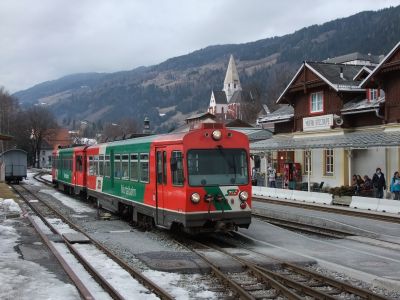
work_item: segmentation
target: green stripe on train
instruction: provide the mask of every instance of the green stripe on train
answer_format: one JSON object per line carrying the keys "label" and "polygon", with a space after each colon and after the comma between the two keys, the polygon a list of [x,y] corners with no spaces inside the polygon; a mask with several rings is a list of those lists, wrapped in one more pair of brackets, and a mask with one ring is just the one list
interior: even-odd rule
{"label": "green stripe on train", "polygon": [[[123,155],[138,154],[149,154],[151,142],[131,144],[135,141],[132,140],[130,144],[112,145],[106,148],[106,155],[110,155],[111,165],[111,177],[105,177],[103,180],[102,192],[133,201],[143,203],[144,199],[145,188],[147,183],[142,182],[138,181],[134,181],[126,180],[114,177],[114,155],[117,154]],[[129,166],[129,172],[128,177],[130,177],[130,173],[131,171]]]}
{"label": "green stripe on train", "polygon": [[58,170],[58,173],[57,180],[63,182],[71,184],[72,180],[72,165],[73,149],[69,148],[67,149],[60,149],[58,155],[58,159],[62,161],[63,161],[62,164]]}
{"label": "green stripe on train", "polygon": [[224,201],[220,202],[216,200],[213,201],[216,210],[222,211],[227,211],[232,210],[232,209],[227,200],[225,196],[218,186],[208,186],[203,188],[206,190],[206,193],[214,195],[223,195],[224,199]]}

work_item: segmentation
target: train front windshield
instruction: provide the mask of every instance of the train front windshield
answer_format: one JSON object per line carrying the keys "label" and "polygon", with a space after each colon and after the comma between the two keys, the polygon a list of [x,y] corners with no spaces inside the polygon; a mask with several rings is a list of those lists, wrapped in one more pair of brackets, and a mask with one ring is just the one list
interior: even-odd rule
{"label": "train front windshield", "polygon": [[187,159],[188,169],[189,185],[194,186],[226,185],[243,185],[248,183],[248,174],[247,155],[245,150],[241,149],[221,149],[207,149],[189,150]]}

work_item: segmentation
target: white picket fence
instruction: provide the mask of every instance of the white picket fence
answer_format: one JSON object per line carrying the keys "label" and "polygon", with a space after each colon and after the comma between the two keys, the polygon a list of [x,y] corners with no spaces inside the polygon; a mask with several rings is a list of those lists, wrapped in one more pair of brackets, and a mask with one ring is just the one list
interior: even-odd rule
{"label": "white picket fence", "polygon": [[326,204],[332,204],[333,200],[333,194],[314,192],[303,191],[284,189],[272,188],[260,186],[253,186],[253,194],[257,196],[261,196],[280,199],[293,200],[313,203]]}
{"label": "white picket fence", "polygon": [[[272,188],[261,186],[253,186],[253,195],[258,196],[262,196],[270,198],[292,200],[313,203],[332,205],[333,201],[333,195],[328,193],[313,192],[303,191],[284,189]],[[394,200],[365,197],[353,196],[350,205],[351,208],[368,210],[373,211],[393,213],[400,214],[400,201]]]}
{"label": "white picket fence", "polygon": [[386,212],[399,214],[400,212],[400,201],[396,200],[384,199],[365,197],[353,196],[351,202],[350,207],[360,209],[365,209],[373,211]]}

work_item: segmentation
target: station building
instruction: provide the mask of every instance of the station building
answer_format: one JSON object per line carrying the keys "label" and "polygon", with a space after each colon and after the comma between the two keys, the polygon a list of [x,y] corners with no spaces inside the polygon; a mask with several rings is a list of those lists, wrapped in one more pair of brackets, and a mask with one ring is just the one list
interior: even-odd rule
{"label": "station building", "polygon": [[[324,182],[324,187],[333,187],[351,184],[352,174],[372,176],[376,168],[380,167],[388,179],[392,177],[394,172],[400,169],[400,42],[384,57],[377,57],[369,55],[352,54],[321,62],[305,61],[298,70],[276,102],[282,106],[258,121],[262,126],[273,124],[275,133],[271,139],[251,143],[251,153],[261,158],[260,172],[266,173],[268,165],[273,165],[277,171],[282,188],[288,188],[290,181],[311,182],[317,183]],[[287,164],[293,164],[293,169],[286,169]]]}

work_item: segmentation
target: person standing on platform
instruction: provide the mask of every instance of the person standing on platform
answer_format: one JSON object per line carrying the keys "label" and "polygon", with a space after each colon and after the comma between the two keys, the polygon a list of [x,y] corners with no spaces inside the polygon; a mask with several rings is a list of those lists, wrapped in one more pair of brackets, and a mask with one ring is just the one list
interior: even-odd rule
{"label": "person standing on platform", "polygon": [[392,179],[390,187],[390,191],[394,194],[394,200],[400,200],[400,179],[399,172],[396,171]]}
{"label": "person standing on platform", "polygon": [[269,183],[269,187],[274,188],[276,188],[276,170],[272,167],[270,166],[268,169],[268,175]]}
{"label": "person standing on platform", "polygon": [[382,173],[380,168],[377,168],[375,174],[373,175],[372,182],[376,198],[383,198],[383,192],[384,188],[386,191],[386,182],[385,180],[384,173]]}

